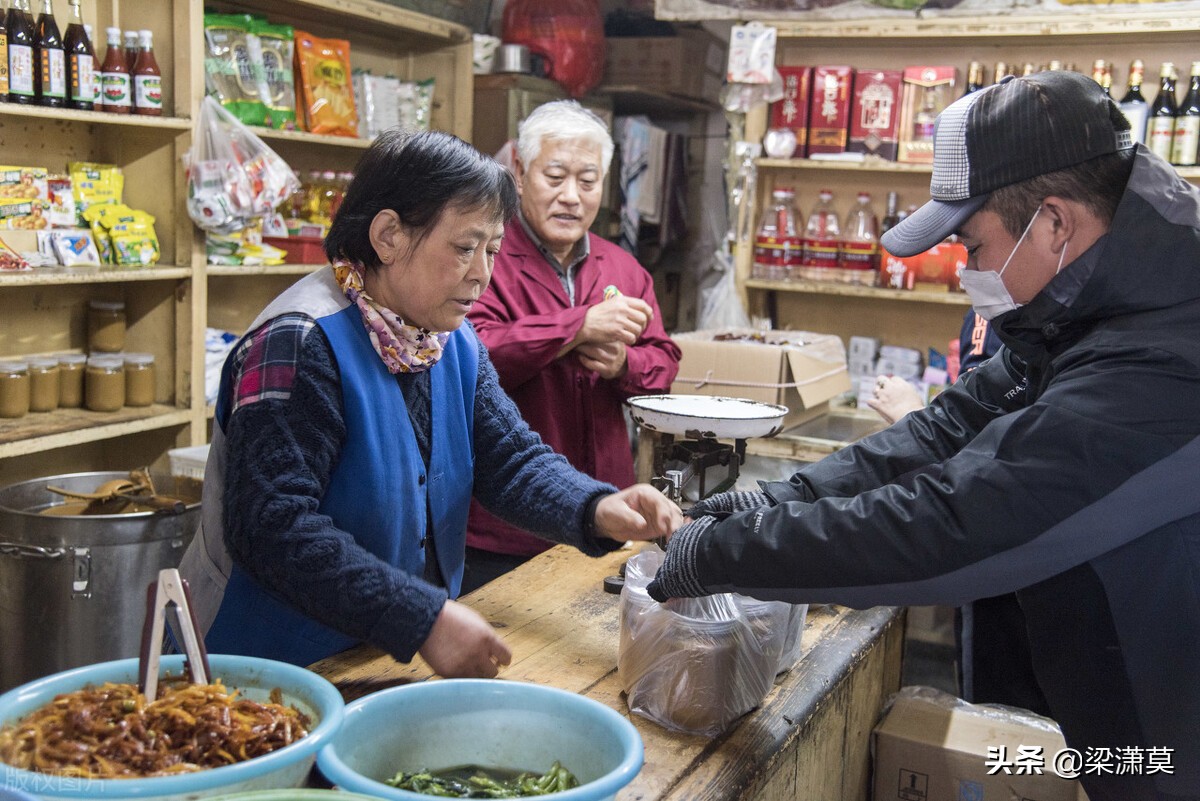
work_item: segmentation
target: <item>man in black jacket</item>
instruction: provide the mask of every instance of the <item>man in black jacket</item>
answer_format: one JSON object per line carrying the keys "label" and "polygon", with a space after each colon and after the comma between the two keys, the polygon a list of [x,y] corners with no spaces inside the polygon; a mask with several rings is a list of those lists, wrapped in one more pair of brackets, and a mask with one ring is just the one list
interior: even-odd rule
{"label": "man in black jacket", "polygon": [[1026,616],[1037,679],[1070,747],[1080,752],[1080,777],[1092,801],[1200,798],[1200,425],[1200,193],[1144,147],[1133,148],[1128,123],[1094,81],[1059,70],[1006,81],[958,100],[938,117],[930,202],[883,237],[889,252],[910,256],[957,232],[971,255],[962,279],[977,312],[992,320],[1005,349],[939,396],[928,408],[757,493],[727,493],[698,504],[673,538],[650,593],[658,599],[736,591],[761,598],[867,607],[876,604],[957,604],[1016,590]]}

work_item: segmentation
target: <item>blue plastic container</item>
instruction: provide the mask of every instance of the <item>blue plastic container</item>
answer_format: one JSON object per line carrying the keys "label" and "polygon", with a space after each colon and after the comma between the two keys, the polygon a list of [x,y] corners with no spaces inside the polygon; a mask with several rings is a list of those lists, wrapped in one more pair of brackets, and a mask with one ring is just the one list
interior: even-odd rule
{"label": "blue plastic container", "polygon": [[[209,655],[213,676],[222,680],[228,689],[238,689],[242,696],[265,702],[273,688],[281,689],[284,701],[310,717],[313,725],[309,735],[284,748],[245,762],[181,775],[138,779],[86,780],[25,771],[0,763],[0,787],[24,790],[44,799],[138,799],[142,801],[184,801],[252,790],[297,787],[305,782],[318,750],[332,739],[343,723],[344,703],[337,689],[325,679],[301,667],[265,659],[228,655]],[[138,658],[87,665],[33,681],[0,695],[0,726],[16,722],[51,701],[55,696],[105,682],[137,683]],[[161,669],[179,675],[183,669],[184,656],[163,656]]]}
{"label": "blue plastic container", "polygon": [[318,754],[318,766],[328,780],[348,791],[392,799],[428,801],[429,796],[393,788],[382,782],[400,771],[439,770],[466,765],[543,772],[557,760],[580,780],[579,788],[536,797],[561,801],[600,801],[614,798],[619,790],[635,778],[643,764],[643,743],[635,727],[617,711],[584,696],[536,684],[501,680],[462,679],[428,681],[385,689],[347,704],[343,730]]}

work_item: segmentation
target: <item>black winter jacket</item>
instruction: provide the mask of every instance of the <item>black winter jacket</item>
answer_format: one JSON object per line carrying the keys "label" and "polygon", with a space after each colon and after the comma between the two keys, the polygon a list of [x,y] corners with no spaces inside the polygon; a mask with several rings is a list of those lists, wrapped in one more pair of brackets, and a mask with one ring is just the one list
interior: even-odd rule
{"label": "black winter jacket", "polygon": [[1037,677],[1070,746],[1082,751],[1105,747],[1170,748],[1173,772],[1135,777],[1084,777],[1092,801],[1200,795],[1200,193],[1139,145],[1131,176],[1109,233],[1060,272],[1030,303],[995,319],[1005,350],[942,394],[931,406],[765,489],[777,505],[732,516],[686,540],[670,542],[680,578],[693,594],[735,591],[761,598],[850,605],[954,604],[1016,591],[1027,618]]}

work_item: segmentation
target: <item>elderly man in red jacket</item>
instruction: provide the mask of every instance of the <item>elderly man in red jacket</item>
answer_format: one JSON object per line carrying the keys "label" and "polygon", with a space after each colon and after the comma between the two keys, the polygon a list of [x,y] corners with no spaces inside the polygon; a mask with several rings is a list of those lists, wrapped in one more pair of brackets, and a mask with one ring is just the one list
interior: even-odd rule
{"label": "elderly man in red jacket", "polygon": [[[613,155],[613,142],[602,120],[573,101],[558,101],[539,106],[520,124],[514,168],[521,197],[520,213],[507,227],[490,285],[468,315],[489,352],[502,384],[532,428],[578,469],[621,489],[635,482],[632,455],[622,403],[632,395],[667,392],[677,372],[680,351],[664,331],[650,275],[625,251],[588,231],[600,208],[604,179]],[[464,593],[512,569],[551,545],[515,528],[473,503],[469,519]]]}

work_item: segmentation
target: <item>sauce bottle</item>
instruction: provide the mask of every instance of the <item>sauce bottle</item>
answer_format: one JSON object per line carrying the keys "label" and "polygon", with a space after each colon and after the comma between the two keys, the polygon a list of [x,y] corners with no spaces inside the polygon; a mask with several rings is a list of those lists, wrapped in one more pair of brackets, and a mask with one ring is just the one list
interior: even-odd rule
{"label": "sauce bottle", "polygon": [[29,12],[29,0],[13,0],[6,17],[6,25],[8,36],[8,56],[9,102],[29,105],[37,103],[34,82],[34,49],[36,41],[34,20]]}
{"label": "sauce bottle", "polygon": [[136,61],[138,53],[138,36],[137,31],[130,30],[123,33],[124,47],[124,55],[125,63],[130,74],[132,74]]}
{"label": "sauce bottle", "polygon": [[52,0],[42,0],[41,10],[36,23],[36,52],[35,88],[41,105],[53,107],[64,107],[66,102],[66,73],[65,54],[62,37],[54,17],[52,7]]}
{"label": "sauce bottle", "polygon": [[0,102],[7,102],[8,97],[8,59],[7,36],[7,0],[0,0]]}
{"label": "sauce bottle", "polygon": [[94,109],[95,58],[91,43],[82,21],[80,9],[80,0],[70,0],[71,18],[64,36],[64,47],[68,62],[69,90],[66,104],[68,108],[90,111]]}
{"label": "sauce bottle", "polygon": [[105,59],[101,67],[101,110],[106,112],[126,114],[131,113],[132,103],[131,82],[129,73],[121,47],[121,32],[119,28],[109,26],[106,30],[107,49]]}
{"label": "sauce bottle", "polygon": [[152,45],[152,31],[142,30],[138,32],[140,47],[137,60],[132,71],[134,86],[134,113],[141,115],[161,116],[163,112],[162,103],[162,88],[161,73],[154,56]]}

